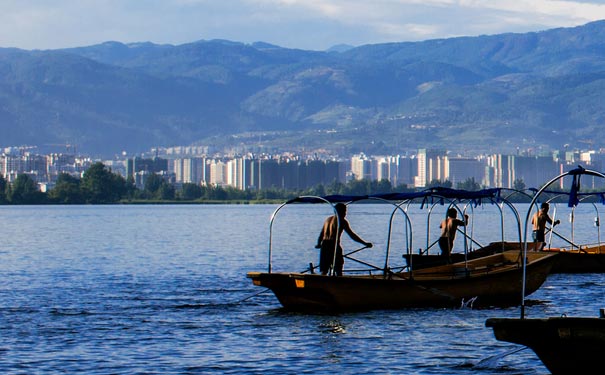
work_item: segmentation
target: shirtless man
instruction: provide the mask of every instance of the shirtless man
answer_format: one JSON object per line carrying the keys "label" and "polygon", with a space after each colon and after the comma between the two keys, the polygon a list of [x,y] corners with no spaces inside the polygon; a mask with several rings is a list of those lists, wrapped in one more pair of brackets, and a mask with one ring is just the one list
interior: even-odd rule
{"label": "shirtless man", "polygon": [[[323,275],[327,275],[331,267],[334,266],[334,271],[337,276],[342,276],[344,261],[343,251],[340,242],[343,231],[347,233],[351,239],[362,244],[370,249],[374,244],[365,241],[352,230],[346,216],[347,206],[342,203],[336,203],[335,208],[338,215],[329,216],[325,221],[317,242],[316,248],[320,249],[320,270]],[[335,249],[336,253],[335,264],[333,265]]]}
{"label": "shirtless man", "polygon": [[441,251],[441,255],[446,258],[448,262],[451,262],[451,257],[450,255],[453,248],[454,241],[458,226],[466,226],[468,223],[468,215],[465,214],[465,219],[464,221],[457,219],[457,210],[454,208],[449,208],[447,212],[447,217],[442,221],[440,225],[441,231],[441,235],[439,239],[439,244]]}
{"label": "shirtless man", "polygon": [[545,202],[540,205],[541,206],[540,210],[533,215],[532,220],[533,229],[532,236],[534,243],[534,251],[538,251],[543,249],[545,245],[545,236],[546,222],[554,226],[560,223],[560,219],[553,222],[548,214],[549,208],[549,204]]}

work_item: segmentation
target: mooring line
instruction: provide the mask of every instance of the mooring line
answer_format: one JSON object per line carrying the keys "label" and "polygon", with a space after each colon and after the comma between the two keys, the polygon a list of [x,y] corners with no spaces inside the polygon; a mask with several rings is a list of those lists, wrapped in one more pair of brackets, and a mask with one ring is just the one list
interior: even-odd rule
{"label": "mooring line", "polygon": [[522,350],[528,349],[527,345],[522,347],[513,349],[505,352],[493,355],[483,359],[476,364],[475,366],[486,367],[492,367],[500,360],[504,357],[518,352]]}

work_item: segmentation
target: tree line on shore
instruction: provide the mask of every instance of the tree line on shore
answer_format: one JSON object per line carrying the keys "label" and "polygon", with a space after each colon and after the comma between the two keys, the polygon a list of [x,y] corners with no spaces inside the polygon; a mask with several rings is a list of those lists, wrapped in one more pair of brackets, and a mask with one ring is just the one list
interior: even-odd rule
{"label": "tree line on shore", "polygon": [[[0,204],[102,204],[133,203],[208,203],[241,201],[246,202],[282,201],[302,195],[324,196],[329,195],[361,195],[416,191],[406,185],[393,186],[388,180],[375,181],[367,180],[353,180],[346,183],[336,182],[326,185],[318,185],[309,189],[296,191],[282,189],[240,190],[232,187],[206,186],[190,183],[186,183],[178,190],[159,175],[153,174],[148,177],[142,190],[136,187],[133,180],[114,173],[101,162],[97,162],[87,169],[81,179],[65,173],[59,175],[54,187],[47,192],[41,192],[32,178],[26,174],[19,174],[13,182],[9,184],[0,174]],[[483,187],[473,179],[469,179],[456,185],[457,189],[478,190]],[[427,187],[453,187],[450,181],[431,181]]]}

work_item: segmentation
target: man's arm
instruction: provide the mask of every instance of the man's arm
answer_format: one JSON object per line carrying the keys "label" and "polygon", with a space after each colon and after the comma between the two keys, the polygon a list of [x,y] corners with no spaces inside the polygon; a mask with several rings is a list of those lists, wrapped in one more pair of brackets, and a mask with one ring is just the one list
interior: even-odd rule
{"label": "man's arm", "polygon": [[457,219],[456,220],[456,224],[459,226],[466,226],[468,223],[468,215],[465,215],[465,219],[464,221]]}
{"label": "man's arm", "polygon": [[372,243],[368,242],[365,241],[350,228],[350,224],[347,220],[343,220],[342,226],[343,226],[344,231],[348,234],[351,239],[368,247],[373,247]]}
{"label": "man's arm", "polygon": [[560,220],[556,219],[558,220],[553,221],[551,217],[550,219],[550,216],[547,216],[547,220],[552,226],[556,226],[556,225],[560,224]]}

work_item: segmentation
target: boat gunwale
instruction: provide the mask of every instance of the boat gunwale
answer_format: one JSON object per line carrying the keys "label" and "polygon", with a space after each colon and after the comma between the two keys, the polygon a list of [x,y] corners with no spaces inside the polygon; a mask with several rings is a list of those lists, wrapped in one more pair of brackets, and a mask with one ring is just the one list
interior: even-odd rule
{"label": "boat gunwale", "polygon": [[[312,273],[280,271],[281,272],[262,272],[254,271],[247,274],[247,278],[257,278],[263,275],[278,275],[301,279],[323,278],[332,280],[336,279],[343,280],[387,280],[410,281],[423,282],[440,281],[465,280],[482,277],[486,275],[495,275],[509,272],[511,270],[522,270],[521,262],[499,262],[492,266],[486,261],[492,259],[501,258],[505,261],[519,251],[515,250],[508,250],[507,252],[495,254],[488,256],[476,259],[477,263],[481,264],[477,267],[469,268],[468,263],[472,265],[473,260],[469,261],[465,266],[464,262],[425,268],[419,270],[407,272],[395,272],[353,275],[355,274],[346,274],[342,276],[324,275]],[[541,262],[556,258],[559,254],[548,254],[539,252],[535,252],[529,255],[532,259],[530,266],[534,267]]]}

